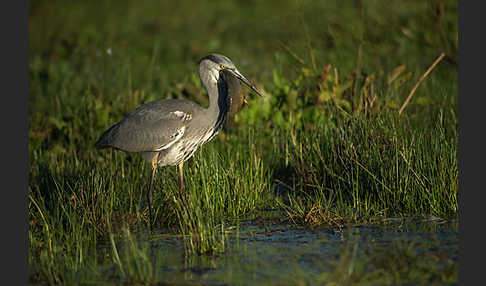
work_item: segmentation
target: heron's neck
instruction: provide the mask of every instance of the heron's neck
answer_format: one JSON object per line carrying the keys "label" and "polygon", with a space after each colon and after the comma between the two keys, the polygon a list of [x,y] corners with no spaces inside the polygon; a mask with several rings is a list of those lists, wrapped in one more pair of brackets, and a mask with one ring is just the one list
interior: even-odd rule
{"label": "heron's neck", "polygon": [[213,75],[207,75],[205,80],[202,76],[202,81],[208,93],[209,99],[209,106],[207,111],[209,115],[210,125],[214,126],[217,132],[221,128],[226,118],[229,111],[230,101],[228,93],[228,87],[226,83],[222,77],[217,77],[217,82]]}

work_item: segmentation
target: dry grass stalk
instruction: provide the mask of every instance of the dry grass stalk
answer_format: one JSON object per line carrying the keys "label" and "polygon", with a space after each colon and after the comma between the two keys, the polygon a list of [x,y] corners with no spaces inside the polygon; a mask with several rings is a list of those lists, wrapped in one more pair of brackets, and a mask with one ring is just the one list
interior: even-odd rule
{"label": "dry grass stalk", "polygon": [[401,114],[404,109],[408,104],[411,98],[415,92],[418,87],[422,82],[430,73],[435,66],[440,62],[445,55],[445,53],[441,53],[441,54],[427,70],[421,77],[415,85],[408,96],[405,101],[402,105],[399,111],[399,115]]}

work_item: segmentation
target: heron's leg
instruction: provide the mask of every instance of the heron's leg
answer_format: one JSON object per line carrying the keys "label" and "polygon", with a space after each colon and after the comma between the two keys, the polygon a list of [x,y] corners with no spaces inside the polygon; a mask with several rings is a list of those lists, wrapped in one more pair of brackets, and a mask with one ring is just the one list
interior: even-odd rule
{"label": "heron's leg", "polygon": [[187,213],[190,216],[188,201],[187,193],[185,190],[183,179],[183,163],[180,163],[178,166],[179,173],[180,189],[180,193],[181,199],[183,203]]}
{"label": "heron's leg", "polygon": [[180,188],[181,192],[182,191],[184,190],[183,173],[183,165],[184,163],[183,162],[178,165],[179,174]]}
{"label": "heron's leg", "polygon": [[147,193],[149,205],[150,224],[150,228],[152,231],[153,215],[152,209],[153,197],[153,183],[158,161],[159,153],[156,153],[153,158],[152,161],[152,166],[150,182],[148,191]]}
{"label": "heron's leg", "polygon": [[188,211],[187,194],[186,195],[183,179],[183,162],[178,165],[179,176],[180,190],[181,201],[182,200],[185,206],[187,211]]}

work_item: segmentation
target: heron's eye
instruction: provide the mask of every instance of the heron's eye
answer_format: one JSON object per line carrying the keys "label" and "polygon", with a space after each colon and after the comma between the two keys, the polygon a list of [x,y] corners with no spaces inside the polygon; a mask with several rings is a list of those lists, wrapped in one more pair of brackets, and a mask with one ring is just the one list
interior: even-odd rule
{"label": "heron's eye", "polygon": [[223,64],[221,64],[220,67],[222,70],[226,69],[227,67]]}

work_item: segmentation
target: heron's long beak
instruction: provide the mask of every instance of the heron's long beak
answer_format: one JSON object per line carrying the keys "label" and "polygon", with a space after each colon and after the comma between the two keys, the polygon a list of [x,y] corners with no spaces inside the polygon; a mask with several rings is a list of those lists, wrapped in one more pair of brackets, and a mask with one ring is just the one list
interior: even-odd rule
{"label": "heron's long beak", "polygon": [[236,68],[234,69],[225,69],[228,71],[245,84],[253,91],[258,95],[262,97],[263,95],[250,83],[248,79],[246,79]]}

